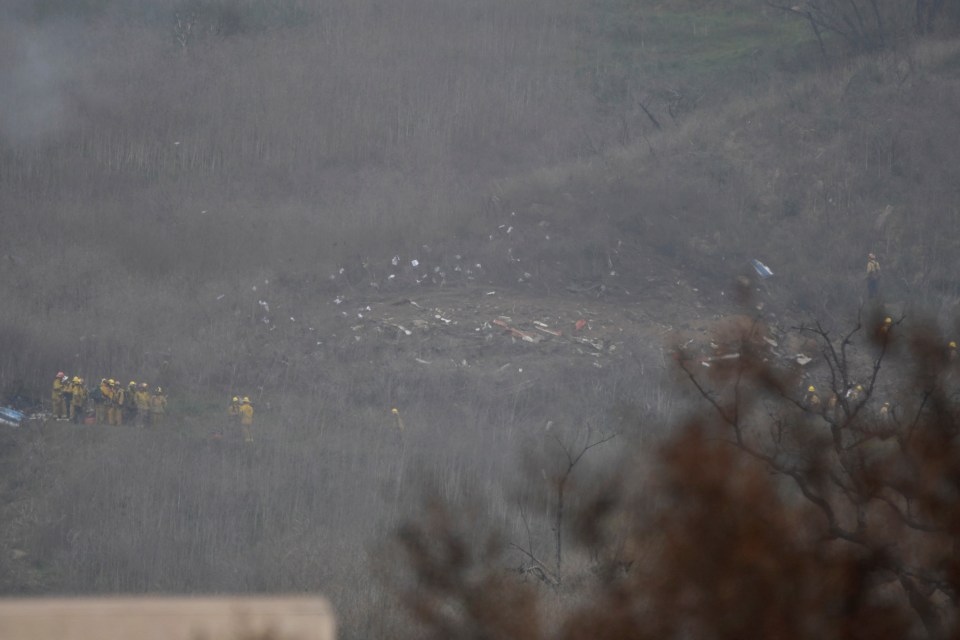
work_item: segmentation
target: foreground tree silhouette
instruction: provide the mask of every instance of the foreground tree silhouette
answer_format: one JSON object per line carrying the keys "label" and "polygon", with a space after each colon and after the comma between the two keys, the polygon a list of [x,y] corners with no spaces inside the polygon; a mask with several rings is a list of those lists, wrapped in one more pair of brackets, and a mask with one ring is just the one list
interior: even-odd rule
{"label": "foreground tree silhouette", "polygon": [[[467,541],[469,529],[435,504],[431,518],[405,528],[398,540],[417,578],[403,588],[404,600],[433,637],[688,638],[958,638],[957,589],[960,578],[960,477],[955,370],[944,341],[930,328],[908,329],[903,321],[886,326],[876,318],[836,337],[820,325],[799,327],[795,332],[817,343],[823,365],[810,375],[776,357],[759,322],[740,335],[732,352],[703,366],[680,353],[680,371],[707,407],[661,447],[652,478],[629,453],[619,470],[576,516],[575,539],[595,557],[614,558],[596,571],[600,578],[563,609],[562,620],[543,621],[542,592],[507,575],[495,541],[478,554]],[[814,379],[829,392],[819,405],[805,404],[801,392]],[[893,409],[879,412],[884,401]]]}

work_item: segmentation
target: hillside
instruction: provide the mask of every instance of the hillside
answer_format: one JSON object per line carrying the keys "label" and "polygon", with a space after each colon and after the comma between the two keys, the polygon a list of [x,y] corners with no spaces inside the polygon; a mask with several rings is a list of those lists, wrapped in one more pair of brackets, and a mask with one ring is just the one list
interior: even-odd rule
{"label": "hillside", "polygon": [[[39,422],[0,434],[0,591],[4,593],[237,592],[320,590],[332,598],[347,637],[392,637],[401,614],[380,579],[391,570],[381,543],[399,522],[418,512],[424,492],[476,509],[485,524],[535,548],[550,548],[551,470],[563,465],[564,450],[617,431],[618,441],[590,452],[578,477],[582,487],[626,450],[650,450],[687,411],[687,393],[669,364],[678,345],[693,358],[715,355],[715,329],[757,318],[768,326],[777,357],[793,357],[804,345],[787,337],[790,328],[817,318],[831,328],[849,326],[863,300],[866,253],[879,253],[887,313],[930,317],[953,332],[960,289],[951,261],[960,246],[955,140],[960,134],[960,43],[944,38],[908,42],[879,54],[850,55],[834,42],[826,59],[804,25],[750,3],[636,3],[600,0],[387,3],[359,0],[341,8],[313,2],[102,2],[12,6],[0,13],[0,80],[17,89],[0,101],[0,205],[6,225],[0,240],[0,391],[46,403],[53,372],[150,381],[169,390],[171,415],[161,432]],[[256,445],[214,438],[233,394],[250,395],[257,409]],[[749,265],[752,258],[771,266],[775,277],[761,282]],[[591,559],[573,556],[574,573],[588,575]],[[824,374],[815,360],[804,372],[811,381]]]}

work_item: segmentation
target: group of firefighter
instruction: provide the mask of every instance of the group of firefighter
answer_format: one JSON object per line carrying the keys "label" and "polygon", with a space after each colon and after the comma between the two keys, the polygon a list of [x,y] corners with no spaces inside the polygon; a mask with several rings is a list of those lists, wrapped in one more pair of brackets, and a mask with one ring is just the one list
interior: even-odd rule
{"label": "group of firefighter", "polygon": [[[809,384],[801,401],[803,408],[816,413],[824,412],[835,415],[839,408],[841,396],[834,392],[830,392],[823,401],[815,385]],[[858,402],[864,393],[864,387],[860,384],[854,384],[840,395],[851,404]],[[947,364],[958,362],[958,345],[956,341],[952,340],[947,343],[944,353]],[[879,411],[879,417],[883,420],[889,420],[891,416],[891,402],[884,402]],[[881,332],[889,331],[893,323],[891,318],[886,317],[880,328]]]}
{"label": "group of firefighter", "polygon": [[57,420],[67,420],[76,423],[89,423],[113,425],[159,426],[163,421],[167,406],[167,396],[159,385],[152,390],[148,384],[131,381],[125,388],[118,380],[103,378],[98,385],[89,390],[80,376],[69,377],[61,371],[55,377],[52,390],[52,413]]}

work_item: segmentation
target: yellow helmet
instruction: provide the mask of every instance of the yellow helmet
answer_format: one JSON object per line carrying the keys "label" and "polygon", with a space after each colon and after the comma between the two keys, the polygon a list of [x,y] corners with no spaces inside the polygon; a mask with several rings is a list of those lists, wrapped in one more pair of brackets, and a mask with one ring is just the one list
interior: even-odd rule
{"label": "yellow helmet", "polygon": [[78,383],[82,380],[79,377],[75,376],[72,378],[72,382],[74,383]]}
{"label": "yellow helmet", "polygon": [[892,318],[890,317],[885,317],[884,322],[885,325],[889,325],[892,324]]}
{"label": "yellow helmet", "polygon": [[956,341],[951,341],[948,343],[948,347],[951,349],[955,349],[957,348],[957,344]]}
{"label": "yellow helmet", "polygon": [[117,384],[115,380],[114,379],[110,379],[106,382],[108,382],[108,384],[112,386]]}
{"label": "yellow helmet", "polygon": [[250,398],[245,396],[242,401],[244,403],[250,404]]}
{"label": "yellow helmet", "polygon": [[808,392],[812,393],[816,391],[815,387],[812,385],[811,384],[808,388]]}
{"label": "yellow helmet", "polygon": [[392,408],[391,411],[392,414],[397,415],[399,414],[399,412],[397,408]]}
{"label": "yellow helmet", "polygon": [[857,385],[856,386],[856,390],[859,391],[863,391],[863,386],[859,384]]}
{"label": "yellow helmet", "polygon": [[132,381],[132,380],[128,383],[128,387],[135,387],[136,385],[135,381]]}
{"label": "yellow helmet", "polygon": [[238,402],[240,401],[238,397],[237,396],[233,396],[235,397],[232,397],[232,402]]}

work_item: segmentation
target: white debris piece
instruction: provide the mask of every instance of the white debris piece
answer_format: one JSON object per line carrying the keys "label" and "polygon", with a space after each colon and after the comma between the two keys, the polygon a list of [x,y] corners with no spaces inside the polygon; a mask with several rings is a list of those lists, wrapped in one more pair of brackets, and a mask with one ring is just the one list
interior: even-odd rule
{"label": "white debris piece", "polygon": [[392,266],[398,266],[400,262],[400,257],[396,255],[392,258],[391,262]]}
{"label": "white debris piece", "polygon": [[804,366],[813,360],[812,358],[807,356],[803,354],[797,354],[795,360],[799,365]]}
{"label": "white debris piece", "polygon": [[222,300],[225,296],[225,294],[220,294],[220,295],[216,297],[216,299],[217,301]]}
{"label": "white debris piece", "polygon": [[765,279],[770,277],[774,274],[771,269],[760,261],[756,259],[752,259],[751,264],[761,279]]}
{"label": "white debris piece", "polygon": [[415,268],[419,266],[419,261],[416,259],[412,259],[410,265]]}
{"label": "white debris piece", "polygon": [[338,305],[340,305],[344,300],[345,299],[341,296],[337,296],[334,300],[334,303]]}

